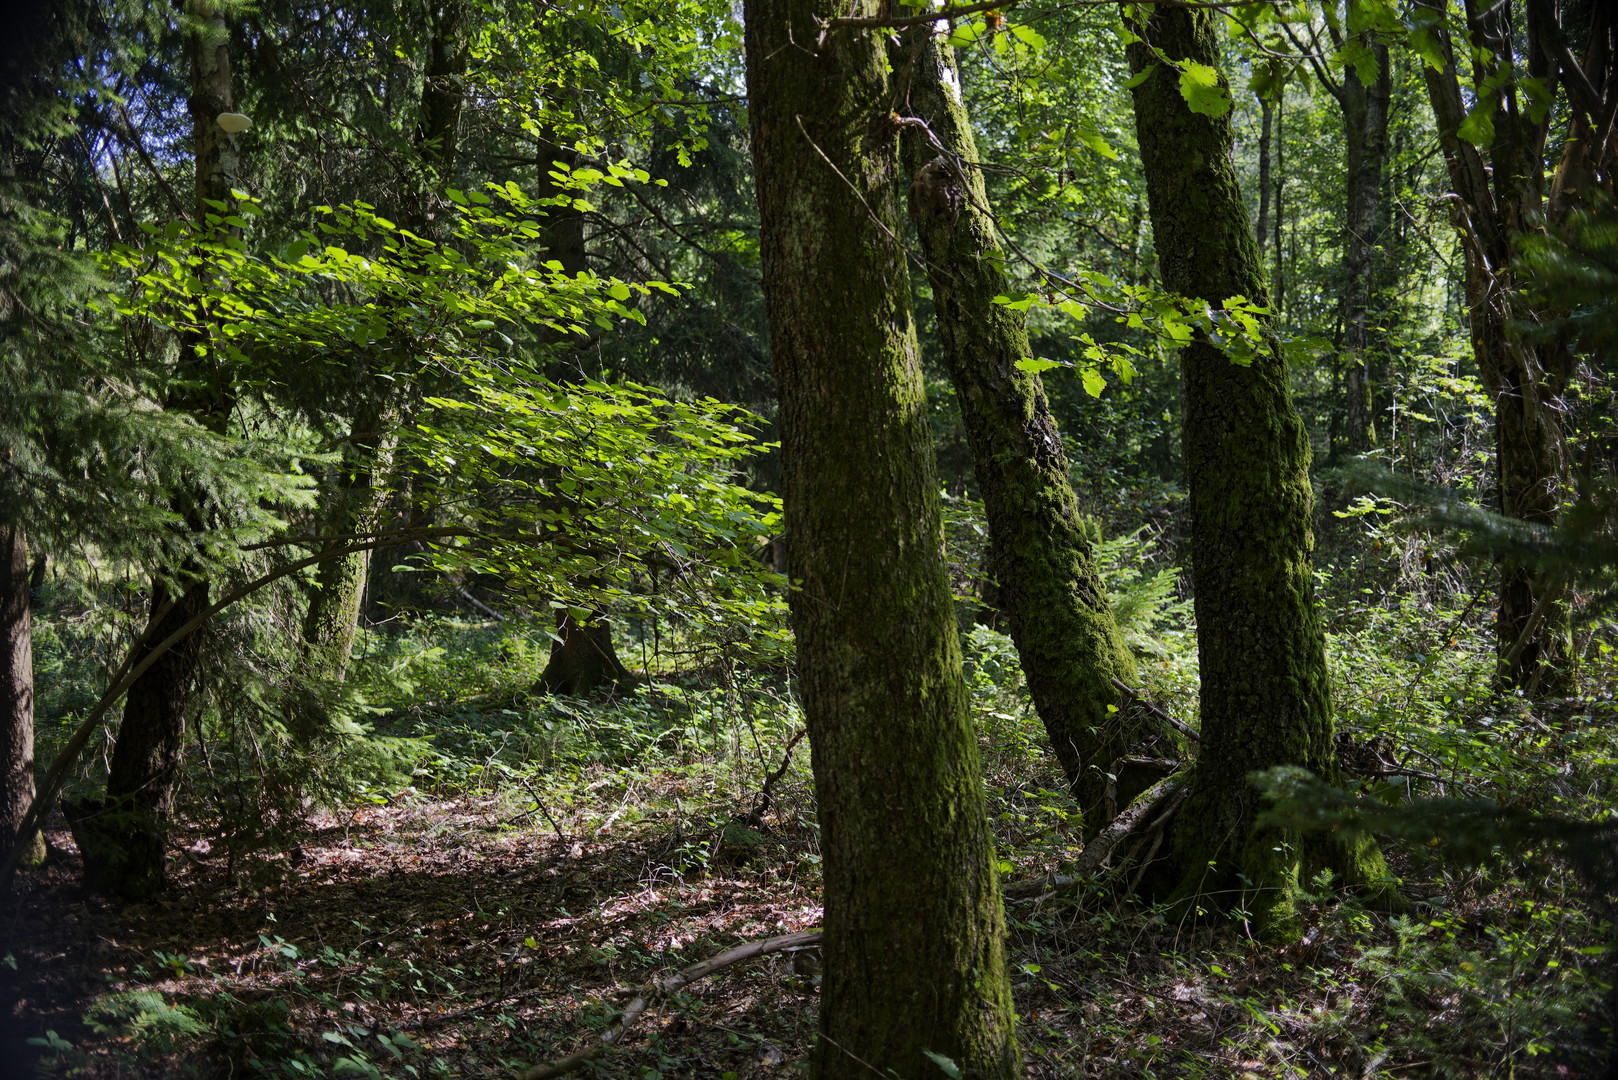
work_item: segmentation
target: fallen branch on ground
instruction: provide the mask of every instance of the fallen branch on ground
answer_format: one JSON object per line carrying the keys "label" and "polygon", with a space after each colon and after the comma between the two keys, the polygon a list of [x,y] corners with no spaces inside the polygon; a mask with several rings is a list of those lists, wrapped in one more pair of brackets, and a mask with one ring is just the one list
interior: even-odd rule
{"label": "fallen branch on ground", "polygon": [[552,1063],[536,1064],[519,1074],[518,1080],[549,1080],[569,1074],[609,1052],[655,1000],[678,991],[691,983],[744,960],[791,949],[799,949],[818,944],[822,936],[821,931],[808,931],[778,936],[739,945],[683,969],[668,978],[652,981],[635,992],[635,997],[595,1045]]}
{"label": "fallen branch on ground", "polygon": [[[1002,891],[1008,899],[1046,899],[1063,889],[1079,884],[1095,873],[1126,838],[1138,832],[1147,832],[1165,824],[1168,816],[1190,791],[1187,778],[1181,773],[1161,781],[1144,793],[1083,849],[1072,873],[1064,875],[1052,875],[1006,885]],[[1146,820],[1153,822],[1145,831],[1140,828]]]}

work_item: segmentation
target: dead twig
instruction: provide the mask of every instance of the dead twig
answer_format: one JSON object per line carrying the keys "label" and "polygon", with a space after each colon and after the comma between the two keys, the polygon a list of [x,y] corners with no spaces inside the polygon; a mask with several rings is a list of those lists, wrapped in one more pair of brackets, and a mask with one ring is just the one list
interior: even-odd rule
{"label": "dead twig", "polygon": [[773,786],[780,781],[790,766],[793,752],[796,746],[807,734],[806,728],[799,730],[791,739],[786,746],[780,766],[766,778],[750,816],[757,825],[761,825],[763,816],[773,805]]}
{"label": "dead twig", "polygon": [[537,811],[542,814],[552,826],[558,839],[565,843],[565,837],[559,825],[545,806],[543,801],[526,778],[518,776],[519,781],[535,801]]}
{"label": "dead twig", "polygon": [[1110,681],[1116,689],[1138,703],[1150,713],[1193,741],[1200,743],[1200,735],[1197,730],[1173,716],[1146,698],[1143,691],[1134,689],[1116,677],[1110,677]]}
{"label": "dead twig", "polygon": [[1110,825],[1087,844],[1077,861],[1074,872],[1066,875],[1050,875],[1005,886],[1003,892],[1007,898],[1025,902],[1036,899],[1041,901],[1088,878],[1099,869],[1120,843],[1135,832],[1142,822],[1149,819],[1154,821],[1155,829],[1190,791],[1184,774],[1177,774],[1161,781],[1141,795],[1133,804],[1118,815]]}
{"label": "dead twig", "polygon": [[597,1044],[552,1063],[537,1064],[520,1073],[517,1080],[551,1080],[571,1073],[609,1052],[654,1001],[734,964],[763,955],[815,945],[821,941],[821,931],[804,931],[742,944],[685,968],[665,979],[654,980],[636,991],[633,1000],[613,1022]]}

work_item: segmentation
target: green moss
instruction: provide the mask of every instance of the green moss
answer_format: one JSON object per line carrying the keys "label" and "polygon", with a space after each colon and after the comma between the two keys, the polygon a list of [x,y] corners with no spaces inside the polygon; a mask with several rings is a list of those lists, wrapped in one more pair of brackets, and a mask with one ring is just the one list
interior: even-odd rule
{"label": "green moss", "polygon": [[[1023,316],[993,299],[1010,291],[981,175],[976,169],[951,175],[930,164],[939,150],[919,129],[907,128],[901,148],[912,180],[911,211],[926,254],[944,360],[957,396],[989,527],[1000,599],[1036,708],[1092,833],[1100,828],[1107,766],[1143,735],[1113,711],[1119,696],[1109,679],[1135,681],[1135,664],[1109,608],[1088,535],[1069,482],[1066,457],[1039,378],[1016,367],[1030,352]],[[912,113],[928,118],[932,139],[961,161],[979,160],[971,127],[945,73],[955,67],[951,50],[924,25],[889,46],[892,68],[909,76],[905,91]],[[957,188],[956,199],[933,197],[939,183]]]}
{"label": "green moss", "polygon": [[[1259,798],[1247,779],[1252,772],[1281,764],[1300,765],[1335,783],[1340,775],[1333,744],[1329,681],[1310,564],[1312,500],[1307,436],[1291,400],[1283,360],[1273,350],[1240,367],[1210,343],[1199,341],[1183,350],[1184,446],[1192,520],[1191,565],[1198,631],[1202,738],[1192,792],[1178,819],[1174,847],[1184,875],[1177,895],[1188,902],[1198,897],[1238,897],[1265,936],[1284,938],[1295,931],[1294,897],[1310,856],[1297,846],[1255,830]],[[1231,162],[1230,114],[1217,118],[1189,111],[1175,81],[1159,74],[1134,87],[1135,109],[1155,240],[1166,288],[1183,295],[1216,303],[1235,295],[1266,301],[1264,279]],[[1130,46],[1130,66],[1139,73],[1156,63],[1153,51],[1218,67],[1219,51],[1212,12],[1158,7],[1141,30],[1146,41]],[[1350,849],[1341,844],[1318,849],[1321,860],[1354,881],[1382,881],[1387,875],[1375,846]]]}

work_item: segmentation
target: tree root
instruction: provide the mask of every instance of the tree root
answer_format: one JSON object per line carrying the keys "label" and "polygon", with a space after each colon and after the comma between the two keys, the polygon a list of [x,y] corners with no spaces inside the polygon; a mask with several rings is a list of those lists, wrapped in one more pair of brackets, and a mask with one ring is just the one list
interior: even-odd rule
{"label": "tree root", "polygon": [[1131,889],[1139,883],[1141,873],[1159,849],[1167,824],[1189,793],[1189,780],[1183,773],[1165,779],[1146,791],[1085,846],[1071,874],[1051,875],[1026,881],[1007,884],[1003,888],[1004,895],[1019,902],[1043,901],[1089,878],[1103,867],[1127,839],[1136,838],[1129,862],[1133,862],[1133,854],[1150,840],[1151,846],[1131,884]]}
{"label": "tree root", "polygon": [[654,980],[637,990],[633,999],[613,1022],[597,1044],[551,1063],[536,1064],[519,1074],[518,1080],[549,1080],[569,1074],[611,1051],[630,1028],[658,998],[675,993],[689,984],[739,962],[759,956],[818,945],[822,936],[821,931],[807,931],[773,937],[735,946],[708,959],[689,966],[665,979]]}

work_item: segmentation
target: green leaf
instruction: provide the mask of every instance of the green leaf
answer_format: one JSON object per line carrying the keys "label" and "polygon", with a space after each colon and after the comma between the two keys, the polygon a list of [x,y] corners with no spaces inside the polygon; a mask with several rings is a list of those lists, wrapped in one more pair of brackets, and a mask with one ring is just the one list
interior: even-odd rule
{"label": "green leaf", "polygon": [[1125,82],[1125,89],[1132,89],[1142,84],[1156,72],[1156,64],[1149,66]]}
{"label": "green leaf", "polygon": [[1411,47],[1427,66],[1441,73],[1445,66],[1445,57],[1440,42],[1431,28],[1423,27],[1411,31],[1407,39]]}
{"label": "green leaf", "polygon": [[1076,133],[1085,146],[1101,156],[1110,160],[1118,160],[1120,156],[1099,133],[1090,128],[1082,126],[1076,129]]}
{"label": "green leaf", "polygon": [[614,281],[610,286],[608,290],[610,296],[615,300],[622,301],[628,300],[631,294],[630,288],[622,282]]}
{"label": "green leaf", "polygon": [[1025,357],[1016,361],[1015,365],[1019,370],[1033,374],[1038,374],[1050,369],[1065,366],[1059,362],[1041,358]]}
{"label": "green leaf", "polygon": [[1179,82],[1181,93],[1191,111],[1216,118],[1223,116],[1231,110],[1233,103],[1228,93],[1220,84],[1218,70],[1210,66],[1188,60],[1183,62]]}
{"label": "green leaf", "polygon": [[1495,99],[1490,96],[1479,100],[1458,127],[1456,133],[1458,138],[1478,146],[1487,146],[1494,140],[1495,134],[1492,116],[1495,109]]}
{"label": "green leaf", "polygon": [[921,1052],[932,1061],[952,1080],[962,1080],[963,1074],[961,1068],[949,1057],[924,1048]]}
{"label": "green leaf", "polygon": [[1009,28],[1010,33],[1025,44],[1036,51],[1044,49],[1047,43],[1045,39],[1030,27],[1023,25],[1014,25]]}
{"label": "green leaf", "polygon": [[1099,398],[1106,385],[1105,379],[1095,369],[1085,369],[1081,374],[1084,390],[1093,397]]}

